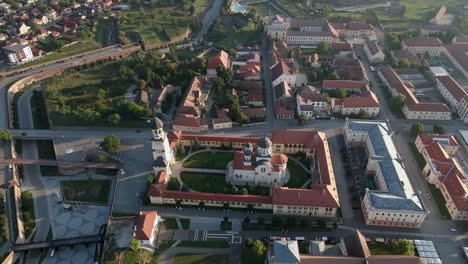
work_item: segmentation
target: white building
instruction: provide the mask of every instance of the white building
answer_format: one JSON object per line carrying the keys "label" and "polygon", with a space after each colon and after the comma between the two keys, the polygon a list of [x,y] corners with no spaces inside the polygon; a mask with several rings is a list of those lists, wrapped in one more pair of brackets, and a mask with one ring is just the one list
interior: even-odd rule
{"label": "white building", "polygon": [[439,56],[442,51],[444,47],[444,44],[437,38],[407,38],[409,39],[404,39],[402,42],[402,49],[406,49],[412,51],[417,54],[420,55],[427,54],[430,56]]}
{"label": "white building", "polygon": [[3,47],[3,51],[4,53],[7,57],[11,65],[12,64],[17,64],[23,62],[25,62],[33,58],[33,54],[30,47],[26,45],[14,44],[9,46]]}
{"label": "white building", "polygon": [[168,140],[166,132],[164,130],[164,123],[160,119],[156,117],[154,123],[155,121],[155,126],[152,132],[152,149],[154,161],[153,166],[155,175],[162,170],[166,170],[169,174],[171,173],[169,164],[173,164],[175,160],[173,152],[169,144],[169,140]]}
{"label": "white building", "polygon": [[235,152],[234,159],[228,166],[228,171],[226,175],[226,181],[231,184],[240,185],[271,186],[281,186],[288,182],[289,178],[286,167],[288,159],[286,155],[277,152],[273,153],[273,148],[271,140],[267,137],[263,137],[258,140],[254,151],[252,144],[248,143],[245,144],[243,150]]}
{"label": "white building", "polygon": [[365,53],[368,60],[372,63],[383,63],[384,59],[385,59],[385,55],[376,41],[366,41],[364,47],[364,53]]}
{"label": "white building", "polygon": [[347,121],[344,130],[348,148],[352,146],[364,146],[368,157],[368,161],[365,173],[374,175],[374,179],[377,186],[377,190],[372,190],[366,189],[365,194],[362,200],[362,208],[365,222],[369,225],[391,226],[420,228],[428,212],[424,206],[418,194],[412,187],[408,176],[405,171],[402,157],[398,153],[392,140],[393,133],[387,123],[382,121]]}
{"label": "white building", "polygon": [[292,71],[292,70],[285,62],[281,61],[275,65],[271,68],[272,82],[272,87],[274,87],[283,82],[287,82],[289,86],[294,87],[296,84],[296,76]]}
{"label": "white building", "polygon": [[298,116],[303,114],[307,116],[307,118],[312,118],[316,112],[320,112],[327,111],[329,107],[328,106],[327,94],[322,94],[313,87],[311,86],[303,86],[298,88],[296,98],[296,103]]}
{"label": "white building", "polygon": [[458,114],[460,118],[464,119],[468,117],[468,94],[449,74],[444,76],[439,76],[435,78],[436,86],[437,89],[445,99]]}
{"label": "white building", "polygon": [[139,240],[141,246],[153,248],[155,247],[155,237],[156,239],[155,233],[158,227],[158,216],[156,211],[140,211],[140,213],[136,216],[135,221],[134,233],[133,237]]}

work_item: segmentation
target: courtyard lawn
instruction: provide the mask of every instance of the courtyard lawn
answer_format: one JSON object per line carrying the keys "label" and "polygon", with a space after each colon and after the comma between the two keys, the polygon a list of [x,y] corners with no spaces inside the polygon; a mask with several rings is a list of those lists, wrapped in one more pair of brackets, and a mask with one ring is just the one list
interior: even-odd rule
{"label": "courtyard lawn", "polygon": [[122,263],[125,264],[146,263],[151,263],[149,264],[157,263],[157,259],[158,257],[159,256],[154,253],[144,249],[138,249],[137,251],[129,250],[126,251],[123,256],[123,260]]}
{"label": "courtyard lawn", "polygon": [[31,192],[25,191],[26,192],[21,192],[21,210],[23,214],[23,218],[24,234],[25,238],[28,238],[31,234],[35,227],[35,219],[34,206],[32,194]]}
{"label": "courtyard lawn", "polygon": [[435,185],[431,184],[428,183],[428,184],[432,197],[434,200],[442,216],[448,219],[451,219],[451,216],[445,204],[446,204],[445,197],[444,199],[443,195],[440,190],[435,187]]}
{"label": "courtyard lawn", "polygon": [[[200,173],[192,172],[182,172],[180,175],[183,183],[193,190],[198,192],[221,193],[228,194],[232,194],[232,186],[228,184],[225,180],[225,174]],[[249,195],[269,195],[270,191],[270,187],[252,186],[237,186],[238,191],[245,187]]]}
{"label": "courtyard lawn", "polygon": [[203,152],[194,155],[187,159],[183,164],[184,167],[191,168],[199,168],[220,169],[226,169],[227,164],[233,160],[234,154],[233,152]]}
{"label": "courtyard lawn", "polygon": [[[164,219],[163,223],[167,230],[168,229],[179,229],[176,220],[176,218],[164,218]],[[183,229],[185,230],[189,229],[190,223],[190,219],[180,219],[181,224]]]}
{"label": "courtyard lawn", "polygon": [[305,182],[311,178],[309,173],[302,168],[297,162],[291,159],[289,159],[287,163],[287,170],[288,168],[290,174],[290,178],[288,182],[285,186],[285,187],[294,188],[301,188],[304,184]]}
{"label": "courtyard lawn", "polygon": [[36,65],[71,56],[90,51],[101,48],[101,45],[92,39],[87,39],[89,40],[84,40],[63,48],[57,50],[51,54],[43,57],[34,61],[21,65],[11,68],[13,70],[25,68]]}
{"label": "courtyard lawn", "polygon": [[107,204],[110,189],[112,181],[110,180],[70,180],[68,181],[61,181],[60,183],[64,201],[71,202],[80,202],[98,204]]}
{"label": "courtyard lawn", "polygon": [[6,214],[5,211],[5,205],[4,198],[2,193],[0,193],[0,244],[3,244],[8,239],[9,233]]}
{"label": "courtyard lawn", "polygon": [[397,249],[399,248],[394,248],[391,243],[372,243],[368,244],[370,251],[372,255],[399,255],[402,253]]}
{"label": "courtyard lawn", "polygon": [[414,142],[408,142],[409,147],[412,153],[414,158],[415,158],[416,162],[421,170],[425,167],[427,162],[426,161],[421,153],[420,154]]}
{"label": "courtyard lawn", "polygon": [[189,254],[178,254],[174,259],[173,264],[228,264],[229,260],[228,256],[224,255],[204,254],[195,254],[197,255]]}

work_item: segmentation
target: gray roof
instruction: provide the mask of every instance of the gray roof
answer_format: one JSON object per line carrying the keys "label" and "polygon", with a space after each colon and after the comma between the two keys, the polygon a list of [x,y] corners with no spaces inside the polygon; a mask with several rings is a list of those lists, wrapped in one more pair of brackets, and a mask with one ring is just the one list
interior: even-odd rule
{"label": "gray roof", "polygon": [[264,136],[265,137],[260,138],[257,143],[257,146],[261,148],[268,148],[272,147],[272,143],[270,139],[269,138]]}
{"label": "gray roof", "polygon": [[257,161],[255,165],[256,167],[259,166],[263,165],[268,166],[270,166],[271,168],[272,164],[267,160],[260,160],[258,161]]}
{"label": "gray roof", "polygon": [[347,126],[354,132],[362,132],[367,134],[371,146],[367,146],[373,149],[374,154],[369,157],[370,161],[377,162],[383,177],[385,185],[385,190],[376,191],[374,190],[368,191],[371,204],[375,209],[403,211],[424,212],[426,211],[419,197],[415,192],[412,187],[402,161],[391,138],[392,134],[390,129],[386,122],[382,121],[350,121]]}
{"label": "gray roof", "polygon": [[280,241],[274,241],[273,244],[274,257],[275,263],[295,263],[300,262],[300,259],[298,245],[297,241],[292,241],[282,240]]}
{"label": "gray roof", "polygon": [[167,167],[167,162],[164,157],[160,156],[157,158],[156,159],[153,164],[153,167]]}
{"label": "gray roof", "polygon": [[154,120],[154,129],[161,129],[159,128],[163,129],[164,127],[164,122],[160,119],[157,117],[155,117]]}
{"label": "gray roof", "polygon": [[9,52],[11,52],[16,53],[16,52],[25,48],[28,47],[27,45],[15,44],[12,45],[3,47],[4,51]]}
{"label": "gray roof", "polygon": [[325,250],[325,241],[313,240],[311,241],[310,242],[311,250],[311,254],[315,256],[322,256]]}

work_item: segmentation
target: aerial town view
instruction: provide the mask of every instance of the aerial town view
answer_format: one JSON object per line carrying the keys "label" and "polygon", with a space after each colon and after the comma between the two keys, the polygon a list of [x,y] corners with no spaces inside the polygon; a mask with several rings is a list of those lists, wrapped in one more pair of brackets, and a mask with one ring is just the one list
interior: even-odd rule
{"label": "aerial town view", "polygon": [[61,0],[0,0],[0,264],[365,264],[468,264],[468,0]]}

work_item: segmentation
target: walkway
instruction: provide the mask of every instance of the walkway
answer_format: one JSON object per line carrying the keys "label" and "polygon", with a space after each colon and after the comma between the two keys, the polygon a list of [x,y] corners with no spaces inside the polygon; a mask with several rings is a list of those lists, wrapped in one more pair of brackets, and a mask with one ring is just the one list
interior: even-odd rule
{"label": "walkway", "polygon": [[230,248],[203,248],[181,247],[172,247],[164,251],[160,256],[158,260],[158,264],[169,264],[173,263],[174,257],[180,254],[208,254],[225,255],[229,255],[229,264],[236,264],[240,263],[240,246],[233,246]]}
{"label": "walkway", "polygon": [[117,169],[123,168],[123,164],[109,163],[88,162],[86,161],[68,161],[50,160],[46,160],[24,159],[0,159],[0,164],[16,164],[39,165],[51,166],[74,167],[79,167],[94,168]]}
{"label": "walkway", "polygon": [[226,170],[219,169],[215,169],[197,168],[182,168],[181,172],[193,172],[208,173],[221,174],[225,174],[226,172]]}

